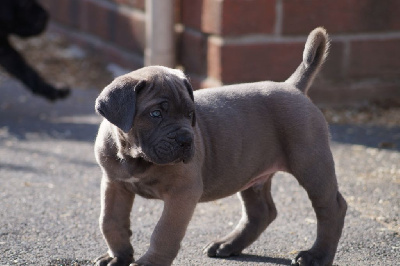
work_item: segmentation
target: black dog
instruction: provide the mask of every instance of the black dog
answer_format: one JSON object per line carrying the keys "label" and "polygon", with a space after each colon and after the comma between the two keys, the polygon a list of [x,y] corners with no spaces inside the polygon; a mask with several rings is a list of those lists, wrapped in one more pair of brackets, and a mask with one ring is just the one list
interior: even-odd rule
{"label": "black dog", "polygon": [[34,0],[0,0],[0,64],[5,70],[18,79],[29,89],[34,93],[42,96],[52,101],[67,97],[70,93],[70,88],[63,88],[57,89],[45,81],[32,67],[28,65],[24,59],[11,45],[7,37],[12,34],[22,37],[29,37],[37,35],[44,31],[49,17],[46,11]]}

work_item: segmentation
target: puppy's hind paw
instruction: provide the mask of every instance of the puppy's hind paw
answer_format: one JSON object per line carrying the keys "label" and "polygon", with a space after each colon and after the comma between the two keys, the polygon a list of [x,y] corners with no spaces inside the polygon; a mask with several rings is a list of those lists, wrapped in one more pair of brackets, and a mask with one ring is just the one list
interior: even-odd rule
{"label": "puppy's hind paw", "polygon": [[96,266],[129,266],[132,261],[132,259],[129,259],[117,257],[112,257],[107,254],[105,254],[95,259],[94,264]]}
{"label": "puppy's hind paw", "polygon": [[332,265],[332,262],[327,262],[327,258],[323,256],[318,256],[312,252],[310,251],[301,251],[296,257],[296,258],[292,260],[291,265],[294,266],[328,266]]}
{"label": "puppy's hind paw", "polygon": [[206,246],[203,250],[203,253],[208,255],[206,256],[211,257],[225,257],[236,256],[240,255],[242,250],[235,247],[233,244],[224,242],[212,242]]}

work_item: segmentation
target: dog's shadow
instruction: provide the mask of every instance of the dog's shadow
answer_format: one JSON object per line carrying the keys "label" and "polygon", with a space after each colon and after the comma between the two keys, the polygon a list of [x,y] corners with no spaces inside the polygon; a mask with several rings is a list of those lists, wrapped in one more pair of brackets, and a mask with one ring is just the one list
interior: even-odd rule
{"label": "dog's shadow", "polygon": [[[256,255],[252,254],[245,254],[243,253],[238,256],[228,257],[229,258],[224,258],[224,260],[233,261],[239,261],[244,263],[257,262],[273,264],[280,265],[291,265],[291,260],[289,259],[281,258],[277,258],[265,256]],[[216,260],[221,259],[219,258],[212,258]]]}

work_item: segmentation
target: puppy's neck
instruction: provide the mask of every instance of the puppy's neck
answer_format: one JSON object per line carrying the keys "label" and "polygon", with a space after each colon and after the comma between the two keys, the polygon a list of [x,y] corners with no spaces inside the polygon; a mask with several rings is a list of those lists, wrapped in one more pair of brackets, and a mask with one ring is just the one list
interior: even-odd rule
{"label": "puppy's neck", "polygon": [[133,159],[140,158],[141,150],[138,146],[134,144],[132,140],[129,139],[133,137],[131,137],[126,133],[114,126],[113,135],[114,133],[114,140],[116,145],[118,158],[122,159],[126,159],[128,157]]}
{"label": "puppy's neck", "polygon": [[132,176],[134,175],[143,173],[154,164],[143,158],[142,153],[140,148],[130,142],[128,134],[124,133],[120,130],[118,128],[114,128],[113,132],[114,136],[114,140],[117,150],[117,156],[120,162],[128,171]]}

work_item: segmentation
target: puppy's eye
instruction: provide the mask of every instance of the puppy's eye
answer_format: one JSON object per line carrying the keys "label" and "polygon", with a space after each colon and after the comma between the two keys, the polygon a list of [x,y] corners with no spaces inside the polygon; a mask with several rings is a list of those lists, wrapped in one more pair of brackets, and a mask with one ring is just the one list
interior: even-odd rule
{"label": "puppy's eye", "polygon": [[155,110],[151,112],[150,111],[150,116],[154,118],[161,118],[162,116],[162,114],[160,110]]}

